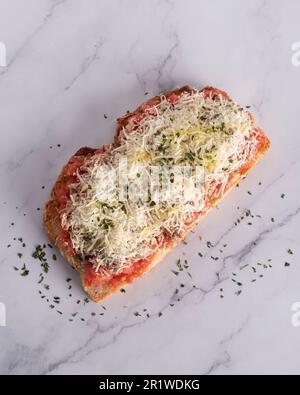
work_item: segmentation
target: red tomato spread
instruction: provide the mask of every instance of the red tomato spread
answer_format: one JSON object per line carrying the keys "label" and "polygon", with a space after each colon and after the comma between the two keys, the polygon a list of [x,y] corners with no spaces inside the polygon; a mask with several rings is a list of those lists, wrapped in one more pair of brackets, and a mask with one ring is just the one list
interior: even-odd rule
{"label": "red tomato spread", "polygon": [[105,284],[113,288],[117,288],[123,284],[131,282],[136,278],[140,277],[144,272],[146,267],[152,263],[153,256],[147,257],[149,258],[139,260],[133,263],[128,267],[124,268],[122,272],[113,276],[110,276],[100,271],[96,272],[92,264],[87,262],[85,271],[84,282],[85,286],[97,285],[101,285]]}

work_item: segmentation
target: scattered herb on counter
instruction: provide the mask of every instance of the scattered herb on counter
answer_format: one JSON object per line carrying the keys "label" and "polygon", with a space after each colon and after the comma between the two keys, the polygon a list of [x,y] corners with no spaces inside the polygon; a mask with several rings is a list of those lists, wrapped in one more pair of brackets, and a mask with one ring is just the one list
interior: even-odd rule
{"label": "scattered herb on counter", "polygon": [[219,257],[217,257],[211,256],[211,259],[215,261],[218,261],[219,259]]}
{"label": "scattered herb on counter", "polygon": [[43,246],[39,245],[37,245],[32,255],[33,258],[40,261],[41,262],[41,266],[45,274],[49,272],[49,265],[46,256],[45,248],[46,250],[46,245],[44,244]]}
{"label": "scattered herb on counter", "polygon": [[37,245],[33,253],[32,252],[32,257],[35,259],[37,259],[41,261],[44,261],[45,259],[46,254],[44,250],[41,245]]}
{"label": "scattered herb on counter", "polygon": [[220,288],[219,292],[220,290],[220,298],[223,299],[224,299],[224,289],[222,288]]}
{"label": "scattered herb on counter", "polygon": [[24,264],[21,269],[21,276],[24,277],[28,276],[29,275],[29,271],[26,266],[25,264]]}
{"label": "scattered herb on counter", "polygon": [[179,258],[176,262],[176,266],[178,267],[179,271],[183,271],[183,268],[181,264],[181,260]]}
{"label": "scattered herb on counter", "polygon": [[61,303],[60,302],[60,297],[56,296],[53,297],[53,302],[57,304]]}
{"label": "scattered herb on counter", "polygon": [[[45,247],[53,248],[52,244],[35,246],[35,250],[32,254],[33,258],[40,261],[44,272],[40,274],[38,283],[41,284],[44,280],[44,274],[49,272],[49,267],[46,254]],[[187,260],[181,261],[179,258],[176,262],[177,270],[172,270],[173,274],[178,275],[189,267]],[[55,309],[55,305],[60,304],[62,299],[58,296],[49,296],[48,302],[51,309]],[[253,215],[248,208],[236,222],[239,223],[246,218],[255,218],[253,217],[261,218],[261,215]],[[241,289],[236,289],[243,287],[243,283],[236,278],[231,280],[235,283],[235,293],[237,296],[241,295],[242,291]],[[26,276],[30,273],[25,264],[21,269],[14,267],[14,271],[20,271],[21,276]],[[273,266],[269,264],[258,263],[256,264],[264,269],[268,269]],[[83,301],[83,306],[91,301],[87,298],[82,301],[78,301],[75,303],[79,304]],[[207,248],[213,248],[214,246],[212,242],[206,241]],[[224,300],[224,289],[220,288],[220,298]],[[26,245],[20,236],[17,240],[21,243],[25,249]],[[245,269],[250,265],[246,264],[239,267],[240,271]],[[217,261],[221,258],[211,255],[210,258],[215,261]],[[257,273],[257,269],[252,265],[251,269],[255,275]],[[39,291],[41,299],[46,299],[46,295]],[[99,314],[94,312],[89,312],[89,315],[93,317]],[[45,290],[49,291],[50,287],[46,284],[43,284]],[[51,255],[53,260],[57,260],[56,253]],[[288,254],[293,255],[293,250],[287,249]],[[205,255],[198,251],[198,256],[202,258]],[[142,315],[137,311],[133,314],[138,317]],[[288,267],[292,264],[285,262],[283,266]],[[64,280],[68,283],[72,281],[71,277]],[[264,278],[263,274],[257,274],[258,278]],[[186,270],[187,275],[192,279],[192,275]],[[124,288],[120,289],[121,294],[126,292]],[[55,310],[58,314],[63,315],[62,311]],[[255,283],[257,280],[256,278],[251,280],[251,283]],[[157,315],[160,317],[164,314],[160,311]],[[18,253],[19,258],[23,258],[23,254]],[[227,248],[228,244],[223,244],[223,248]],[[180,288],[184,288],[185,284],[180,284]],[[179,293],[179,289],[175,289],[175,294]],[[170,303],[169,306],[174,307],[175,303]],[[85,321],[84,317],[79,317],[81,321]],[[232,273],[233,276],[237,277],[237,273]],[[217,273],[218,280],[220,280],[220,275]],[[271,218],[272,222],[275,222],[275,218]],[[268,263],[272,262],[272,259],[268,259]],[[106,306],[100,306],[105,310],[106,310]],[[100,317],[104,315],[104,313],[99,313]],[[252,225],[252,222],[248,222],[248,225]],[[70,284],[68,289],[73,288]],[[223,254],[223,249],[219,251]],[[144,314],[147,309],[143,309]],[[74,316],[69,321],[73,321]],[[283,193],[282,200],[285,196]],[[150,316],[147,312],[148,319]],[[10,243],[7,247],[11,247]],[[71,293],[68,297],[72,297]],[[178,302],[182,299],[178,298]]]}
{"label": "scattered herb on counter", "polygon": [[207,244],[206,242],[208,248],[212,248],[213,246],[212,242],[208,241],[207,240]]}
{"label": "scattered herb on counter", "polygon": [[49,269],[49,265],[47,261],[46,261],[42,263],[41,265],[42,269],[43,267],[44,273],[48,273]]}

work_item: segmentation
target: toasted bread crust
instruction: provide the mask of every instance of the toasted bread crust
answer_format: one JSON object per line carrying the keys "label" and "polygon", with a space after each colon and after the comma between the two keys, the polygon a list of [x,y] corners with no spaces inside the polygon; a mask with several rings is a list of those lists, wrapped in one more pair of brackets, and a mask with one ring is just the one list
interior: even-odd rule
{"label": "toasted bread crust", "polygon": [[[44,213],[44,226],[50,240],[57,247],[61,253],[70,264],[75,269],[81,274],[82,283],[85,290],[94,302],[99,302],[130,283],[138,277],[142,277],[147,272],[151,270],[163,259],[165,255],[183,240],[187,235],[209,211],[215,207],[241,180],[256,164],[264,155],[270,147],[270,142],[266,136],[264,141],[254,158],[238,173],[234,175],[232,179],[225,195],[210,202],[208,209],[200,218],[192,224],[180,240],[177,240],[172,247],[159,252],[152,258],[150,263],[139,274],[136,278],[133,278],[129,281],[125,278],[123,282],[118,284],[118,286],[103,285],[99,286],[95,285],[90,286],[86,286],[84,280],[84,264],[80,258],[72,256],[68,253],[65,243],[58,237],[61,230],[61,223],[58,208],[56,193],[65,182],[65,174],[68,164],[73,160],[79,157],[82,159],[92,156],[98,150],[86,147],[80,149],[63,168],[52,190],[50,199],[46,205]],[[174,94],[179,95],[184,92],[191,93],[195,90],[186,85],[184,87],[155,96],[138,107],[134,112],[127,114],[117,120],[117,124],[116,133],[113,146],[118,146],[120,143],[122,130],[132,118],[141,113],[151,106],[159,103],[162,94],[167,98]],[[221,95],[228,100],[231,100],[227,93],[214,88],[209,87],[202,90],[213,96]],[[248,113],[252,120],[254,122],[253,115]]]}

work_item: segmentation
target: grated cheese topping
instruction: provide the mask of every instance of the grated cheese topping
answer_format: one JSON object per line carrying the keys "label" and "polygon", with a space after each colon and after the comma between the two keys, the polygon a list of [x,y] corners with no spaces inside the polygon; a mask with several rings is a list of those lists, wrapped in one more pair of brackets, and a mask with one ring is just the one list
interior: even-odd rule
{"label": "grated cheese topping", "polygon": [[69,232],[74,250],[77,254],[93,263],[95,269],[109,275],[119,273],[136,261],[149,257],[158,250],[166,248],[166,237],[173,239],[180,238],[195,219],[195,212],[202,212],[213,197],[224,192],[229,176],[253,156],[255,137],[252,116],[235,102],[224,99],[221,95],[218,100],[206,97],[199,90],[192,93],[182,93],[176,103],[170,103],[165,96],[160,96],[160,102],[146,110],[144,116],[130,119],[121,133],[121,141],[118,147],[110,146],[104,153],[100,153],[87,160],[77,173],[78,182],[70,186],[70,201],[62,215],[62,227]]}

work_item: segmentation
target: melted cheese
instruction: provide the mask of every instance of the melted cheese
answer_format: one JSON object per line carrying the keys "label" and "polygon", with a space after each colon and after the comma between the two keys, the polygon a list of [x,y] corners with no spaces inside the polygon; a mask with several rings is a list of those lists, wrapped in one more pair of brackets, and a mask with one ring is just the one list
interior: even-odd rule
{"label": "melted cheese", "polygon": [[[198,90],[191,94],[183,93],[175,104],[170,104],[165,97],[161,95],[160,103],[148,109],[144,117],[138,123],[132,118],[121,132],[121,144],[117,147],[112,146],[105,153],[96,155],[87,161],[78,173],[78,184],[72,185],[70,202],[62,217],[62,225],[70,234],[73,246],[77,254],[93,263],[96,269],[114,273],[118,273],[133,262],[150,256],[159,249],[165,248],[162,238],[166,235],[174,239],[181,236],[187,227],[187,223],[193,221],[195,211],[200,212],[206,205],[206,200],[214,195],[217,186],[222,186],[218,193],[223,193],[230,174],[241,167],[253,155],[254,137],[250,133],[253,128],[253,122],[248,112],[236,104],[221,97],[217,100],[206,98]],[[174,182],[170,182],[170,172],[166,178],[167,182],[162,184],[162,176],[158,176],[160,188],[164,187],[164,196],[173,198],[156,201],[153,194],[149,198],[149,189],[153,183],[154,172],[162,169],[171,171]],[[201,169],[205,175],[197,185],[196,194],[194,178],[182,179],[179,171],[183,166],[195,175],[195,169]],[[118,190],[117,186],[122,180],[122,168],[128,170],[124,180],[128,183],[131,192],[141,190],[137,199],[126,199],[126,189]],[[185,192],[182,200],[182,184]]]}

